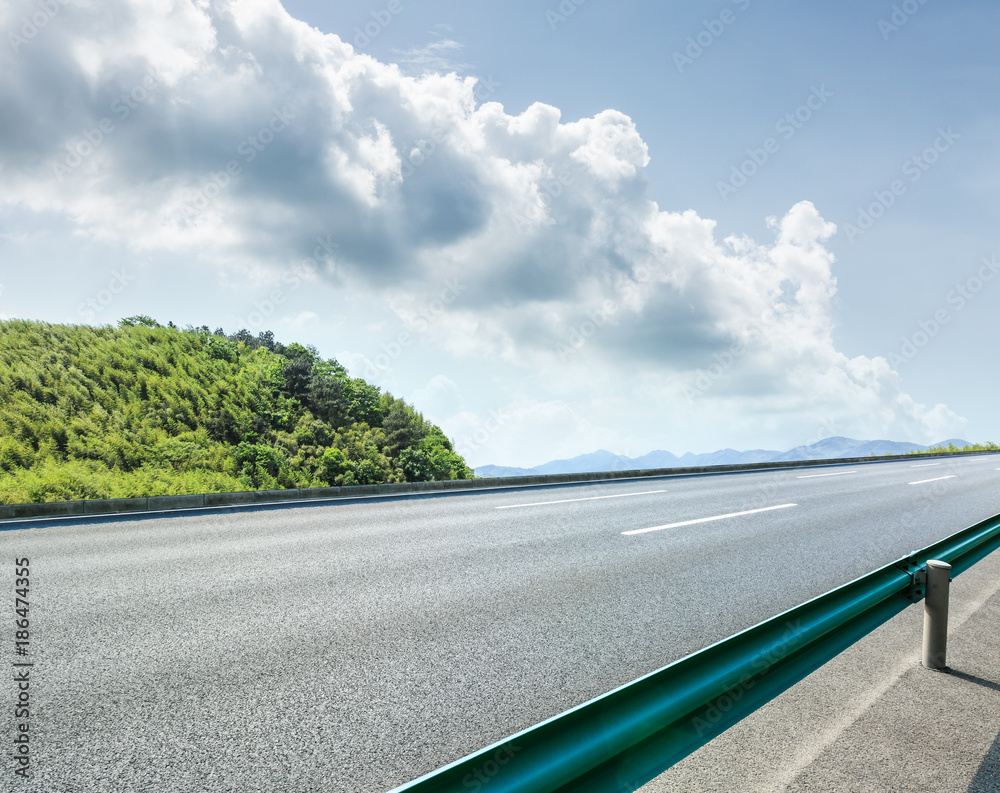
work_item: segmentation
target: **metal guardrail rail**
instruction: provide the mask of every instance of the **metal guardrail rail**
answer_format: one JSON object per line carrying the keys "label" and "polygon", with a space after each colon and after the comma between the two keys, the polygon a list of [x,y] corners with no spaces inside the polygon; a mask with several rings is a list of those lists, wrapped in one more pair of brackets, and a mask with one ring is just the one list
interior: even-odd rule
{"label": "metal guardrail rail", "polygon": [[939,560],[951,564],[954,577],[1000,547],[1000,514],[975,525],[621,687],[391,791],[391,793],[631,793],[787,689],[908,606],[923,599],[927,560]]}

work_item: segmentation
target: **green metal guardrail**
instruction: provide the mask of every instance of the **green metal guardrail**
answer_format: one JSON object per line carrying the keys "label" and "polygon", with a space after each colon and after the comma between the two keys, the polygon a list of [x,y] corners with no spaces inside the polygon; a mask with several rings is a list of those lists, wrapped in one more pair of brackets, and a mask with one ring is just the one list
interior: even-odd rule
{"label": "green metal guardrail", "polygon": [[949,562],[954,577],[1000,547],[1000,514],[899,560],[595,699],[389,792],[403,793],[631,793],[704,744],[812,672],[896,614],[924,597],[922,572],[929,558]]}

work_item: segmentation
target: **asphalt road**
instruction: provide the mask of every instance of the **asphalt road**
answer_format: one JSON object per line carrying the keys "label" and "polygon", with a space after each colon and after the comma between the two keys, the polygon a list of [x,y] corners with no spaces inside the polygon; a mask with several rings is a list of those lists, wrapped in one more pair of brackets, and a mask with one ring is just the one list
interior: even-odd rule
{"label": "asphalt road", "polygon": [[[152,518],[54,523],[0,532],[1,585],[14,592],[14,558],[30,557],[31,783],[12,776],[12,759],[3,761],[12,789],[50,792],[353,791],[379,793],[543,720],[1000,511],[1000,455],[657,479]],[[12,616],[3,620],[7,658],[14,659]],[[13,710],[4,706],[3,735],[14,735]]]}

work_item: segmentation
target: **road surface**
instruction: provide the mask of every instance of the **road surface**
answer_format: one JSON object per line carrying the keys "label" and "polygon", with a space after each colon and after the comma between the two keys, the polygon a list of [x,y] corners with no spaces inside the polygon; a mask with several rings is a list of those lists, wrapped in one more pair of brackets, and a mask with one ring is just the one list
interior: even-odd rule
{"label": "road surface", "polygon": [[[176,791],[295,791],[379,793],[570,708],[1000,511],[1000,456],[984,455],[733,474],[650,479],[138,518],[41,522],[0,532],[4,577],[13,604],[15,558],[30,558],[31,783],[15,780],[14,789],[60,793]],[[15,660],[13,619],[5,619],[7,657]],[[14,735],[13,712],[4,708],[3,735]]]}

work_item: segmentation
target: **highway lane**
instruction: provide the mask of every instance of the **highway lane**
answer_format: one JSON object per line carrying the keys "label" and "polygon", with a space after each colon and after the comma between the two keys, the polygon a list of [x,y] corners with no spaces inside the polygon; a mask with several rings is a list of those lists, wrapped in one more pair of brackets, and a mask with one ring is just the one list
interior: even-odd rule
{"label": "highway lane", "polygon": [[45,525],[0,533],[5,566],[24,555],[32,559],[33,789],[59,791],[383,791],[588,699],[1000,511],[1000,455],[692,477],[652,479],[211,514]]}

